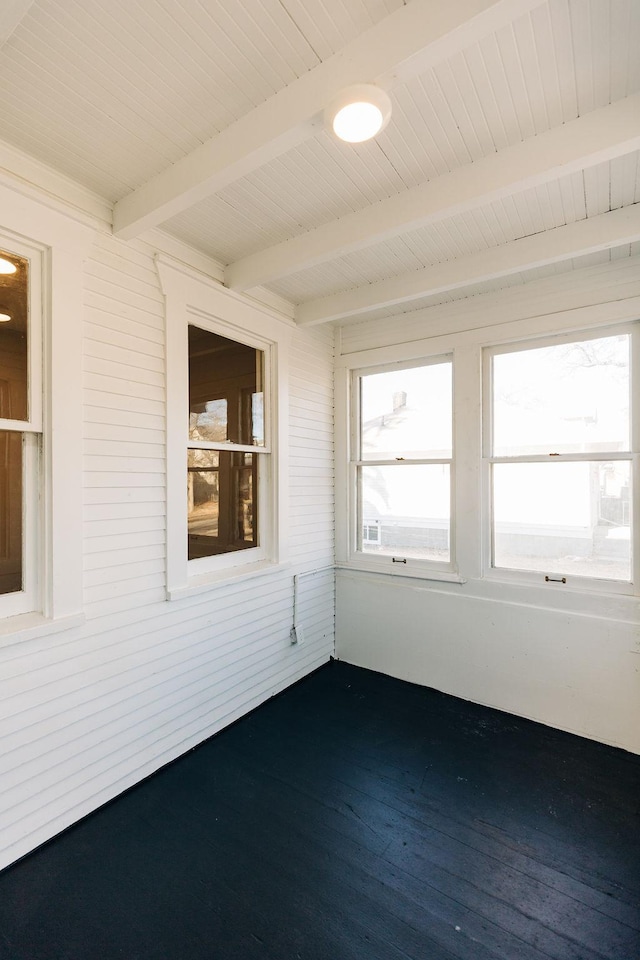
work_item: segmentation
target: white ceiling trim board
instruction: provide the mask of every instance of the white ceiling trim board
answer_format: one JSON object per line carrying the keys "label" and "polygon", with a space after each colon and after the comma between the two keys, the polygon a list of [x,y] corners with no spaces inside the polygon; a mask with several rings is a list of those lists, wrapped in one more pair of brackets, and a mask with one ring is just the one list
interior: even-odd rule
{"label": "white ceiling trim board", "polygon": [[640,149],[640,93],[631,96],[469,164],[465,165],[439,177],[296,237],[257,252],[230,265],[225,272],[225,283],[233,289],[242,290],[273,281],[327,261],[386,240],[398,235],[482,206],[492,202]]}
{"label": "white ceiling trim board", "polygon": [[4,183],[12,188],[42,200],[45,196],[47,204],[70,214],[71,207],[83,221],[98,220],[103,228],[109,229],[112,217],[112,204],[94,192],[69,177],[7,142],[0,140],[0,182]]}
{"label": "white ceiling trim board", "polygon": [[122,239],[129,239],[171,218],[313,136],[322,124],[321,114],[326,104],[344,87],[365,81],[389,88],[464,49],[541,4],[542,0],[458,0],[454,3],[434,4],[425,0],[414,0],[373,26],[328,59],[284,88],[234,123],[118,202],[114,210],[114,233]]}
{"label": "white ceiling trim board", "polygon": [[0,22],[0,48],[6,43],[33,4],[35,0],[3,0],[2,16]]}
{"label": "white ceiling trim board", "polygon": [[628,244],[640,239],[640,203],[566,225],[454,260],[333,295],[305,302],[296,309],[296,321],[301,327],[342,319],[383,307],[403,303],[539,267]]}

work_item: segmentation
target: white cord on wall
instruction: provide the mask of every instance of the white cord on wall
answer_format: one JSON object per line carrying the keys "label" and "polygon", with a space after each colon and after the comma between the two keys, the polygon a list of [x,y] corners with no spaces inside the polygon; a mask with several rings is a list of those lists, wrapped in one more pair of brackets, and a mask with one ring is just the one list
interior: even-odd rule
{"label": "white cord on wall", "polygon": [[290,634],[291,644],[298,644],[304,642],[304,631],[298,619],[298,611],[299,607],[298,594],[298,584],[300,579],[332,571],[334,571],[334,565],[329,565],[324,567],[313,570],[300,573],[293,576],[293,622]]}

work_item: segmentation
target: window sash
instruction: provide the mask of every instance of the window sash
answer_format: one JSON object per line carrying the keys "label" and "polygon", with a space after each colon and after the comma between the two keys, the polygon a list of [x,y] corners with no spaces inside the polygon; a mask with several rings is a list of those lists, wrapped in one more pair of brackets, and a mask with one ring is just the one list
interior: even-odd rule
{"label": "window sash", "polygon": [[[185,560],[188,578],[216,572],[225,568],[240,567],[268,559],[272,547],[273,531],[269,508],[269,499],[272,494],[273,470],[271,465],[273,428],[271,415],[273,407],[271,393],[273,386],[272,370],[274,363],[274,343],[252,335],[246,331],[228,330],[228,325],[219,321],[214,317],[207,317],[189,312],[184,334],[188,340],[188,327],[194,326],[256,350],[256,387],[262,391],[263,399],[264,437],[261,445],[245,444],[225,440],[219,441],[194,440],[189,437],[186,429],[186,450],[208,450],[218,452],[261,454],[256,460],[257,474],[257,494],[254,493],[257,519],[257,545],[189,559],[188,551]],[[184,372],[187,407],[189,409],[189,357],[187,348],[186,355],[186,368]],[[187,505],[185,500],[185,526],[187,526]],[[189,472],[185,469],[185,484]]]}
{"label": "window sash", "polygon": [[[453,406],[451,432],[452,455],[448,457],[422,457],[409,453],[399,457],[377,459],[362,457],[362,380],[368,376],[404,370],[413,370],[450,363],[452,376],[452,406],[453,400],[454,379],[453,354],[447,353],[404,362],[382,364],[351,370],[350,391],[351,396],[349,487],[350,491],[349,558],[361,564],[383,567],[385,571],[398,575],[407,574],[413,569],[451,571],[454,567],[455,537],[455,511],[454,507],[455,475],[454,464],[455,450]],[[403,548],[399,546],[397,553],[376,554],[363,549],[363,529],[364,519],[361,491],[362,487],[361,476],[363,468],[390,467],[401,469],[411,466],[447,465],[449,469],[448,560],[403,556]],[[378,528],[378,544],[382,536]]]}
{"label": "window sash", "polygon": [[[483,353],[483,373],[482,446],[483,459],[487,459],[491,462],[509,461],[520,459],[517,455],[498,456],[494,455],[494,402],[493,361],[494,357],[525,352],[564,344],[583,343],[619,335],[628,335],[630,339],[629,412],[630,417],[629,430],[630,448],[622,451],[609,451],[599,450],[582,453],[568,453],[558,452],[557,457],[589,459],[600,458],[611,459],[616,452],[628,456],[638,445],[636,435],[640,427],[639,418],[634,416],[635,405],[634,401],[639,395],[639,385],[635,381],[640,379],[638,368],[639,332],[635,324],[619,324],[612,326],[599,327],[585,331],[576,330],[558,335],[532,338],[485,347]],[[556,460],[555,451],[550,450],[548,453],[524,455],[524,460],[534,460],[538,457],[547,458],[553,452]]]}
{"label": "window sash", "polygon": [[[634,546],[638,539],[638,513],[639,499],[634,469],[639,467],[637,450],[640,437],[640,417],[634,414],[640,401],[640,330],[637,324],[628,324],[598,327],[585,331],[575,330],[559,335],[536,338],[486,347],[483,352],[483,394],[485,398],[482,414],[483,483],[484,489],[483,506],[486,518],[484,552],[485,558],[484,575],[491,579],[516,579],[539,584],[541,577],[554,575],[554,582],[557,571],[495,565],[495,549],[496,527],[493,472],[495,465],[508,464],[629,462],[631,482],[630,511],[630,580],[610,579],[562,570],[563,582],[589,584],[589,589],[599,589],[622,593],[633,593],[640,574],[640,558]],[[601,450],[568,453],[551,451],[544,454],[493,456],[493,358],[500,355],[523,352],[547,346],[588,342],[622,334],[628,335],[630,347],[629,392],[629,427],[630,449],[613,451]]]}
{"label": "window sash", "polygon": [[26,419],[0,418],[0,429],[21,436],[22,454],[21,500],[21,589],[0,595],[0,618],[40,611],[43,605],[41,585],[45,571],[42,559],[42,548],[44,516],[41,492],[42,474],[43,386],[43,282],[44,258],[41,250],[36,247],[15,242],[0,236],[0,249],[28,261],[27,286],[27,308]]}
{"label": "window sash", "polygon": [[22,590],[0,595],[0,617],[9,617],[38,610],[41,606],[41,599],[39,590],[41,571],[38,563],[42,524],[40,494],[41,460],[41,437],[33,432],[22,432]]}

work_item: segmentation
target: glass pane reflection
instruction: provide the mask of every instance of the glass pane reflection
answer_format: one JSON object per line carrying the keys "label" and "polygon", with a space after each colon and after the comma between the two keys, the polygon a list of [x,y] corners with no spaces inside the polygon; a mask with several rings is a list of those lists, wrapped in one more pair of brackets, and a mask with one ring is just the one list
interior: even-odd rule
{"label": "glass pane reflection", "polygon": [[0,431],[0,595],[22,590],[22,559],[23,471],[23,436],[20,432]]}
{"label": "glass pane reflection", "polygon": [[264,446],[263,385],[264,353],[256,349],[194,326],[189,326],[189,439],[211,442],[228,442],[245,445]]}
{"label": "glass pane reflection", "polygon": [[402,369],[367,375],[361,377],[361,460],[388,460],[401,456],[407,459],[449,459],[452,453],[452,364],[448,361],[419,367]]}
{"label": "glass pane reflection", "polygon": [[0,250],[0,257],[12,264],[16,268],[14,273],[0,273],[0,419],[28,420],[28,261],[24,259]]}
{"label": "glass pane reflection", "polygon": [[188,559],[192,559],[245,549],[257,546],[257,456],[245,452],[198,450],[188,450]]}

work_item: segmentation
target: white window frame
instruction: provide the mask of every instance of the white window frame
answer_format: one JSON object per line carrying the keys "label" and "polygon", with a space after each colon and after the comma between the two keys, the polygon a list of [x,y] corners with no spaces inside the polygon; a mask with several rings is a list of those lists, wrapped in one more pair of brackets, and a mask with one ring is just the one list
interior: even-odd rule
{"label": "white window frame", "polygon": [[[167,452],[167,599],[172,600],[209,590],[230,579],[258,575],[272,570],[286,561],[286,482],[288,467],[285,437],[288,403],[288,366],[289,344],[293,323],[164,255],[158,255],[156,262],[166,303]],[[187,488],[187,448],[201,445],[188,440],[189,404],[188,325],[193,325],[262,351],[264,355],[265,446],[243,448],[259,457],[260,481],[258,485],[259,546],[188,561]]]}
{"label": "white window frame", "polygon": [[29,259],[30,288],[29,349],[29,421],[4,421],[4,425],[24,432],[26,467],[24,534],[24,591],[0,597],[0,646],[28,640],[79,625],[83,621],[82,602],[82,370],[83,268],[94,234],[93,228],[0,184],[0,247]]}
{"label": "white window frame", "polygon": [[[525,462],[549,462],[549,454],[525,456],[493,456],[492,415],[493,402],[492,361],[494,356],[525,351],[565,343],[583,342],[621,334],[630,334],[630,451],[620,453],[607,452],[582,454],[554,453],[554,462],[607,462],[613,460],[624,460],[630,463],[631,490],[635,491],[638,484],[638,461],[640,418],[633,413],[640,408],[640,326],[637,322],[571,331],[555,335],[531,336],[515,342],[499,343],[484,347],[483,355],[483,436],[482,467],[484,526],[483,558],[484,574],[488,580],[510,581],[538,585],[545,580],[545,572],[521,570],[493,566],[493,532],[494,528],[492,478],[493,464]],[[632,495],[631,548],[631,582],[627,582],[566,574],[553,574],[553,580],[545,582],[557,583],[577,589],[632,595],[638,589],[640,569],[638,542],[638,527],[640,520],[637,495]]]}
{"label": "white window frame", "polygon": [[360,382],[363,377],[399,370],[426,367],[444,363],[452,363],[452,392],[455,396],[455,369],[453,351],[448,351],[395,362],[389,362],[353,368],[349,373],[348,508],[348,533],[345,551],[337,537],[338,561],[357,569],[377,571],[394,576],[434,579],[456,579],[456,519],[455,515],[456,453],[455,421],[452,408],[452,458],[407,459],[408,464],[449,464],[450,476],[449,559],[445,562],[420,558],[405,557],[400,550],[397,555],[371,553],[358,549],[363,518],[359,501],[358,472],[361,466],[374,465],[382,462],[361,459],[360,442],[361,415],[360,406]]}
{"label": "white window frame", "polygon": [[0,231],[0,251],[28,260],[27,365],[27,415],[24,420],[0,419],[0,430],[13,432],[22,435],[22,590],[0,595],[0,617],[9,617],[42,610],[43,571],[38,561],[43,533],[43,520],[40,497],[42,482],[43,423],[42,419],[44,379],[42,342],[43,338],[43,308],[44,250],[17,238],[10,239]]}
{"label": "white window frame", "polygon": [[455,489],[454,519],[455,566],[451,572],[421,569],[403,575],[426,581],[446,581],[444,585],[433,584],[433,589],[455,589],[445,584],[468,585],[463,590],[484,598],[509,597],[513,602],[541,604],[574,611],[595,610],[600,596],[609,594],[629,616],[640,592],[640,474],[640,414],[632,418],[632,462],[636,481],[632,490],[633,532],[633,585],[573,576],[566,584],[540,581],[539,576],[490,568],[491,525],[488,510],[491,500],[483,448],[484,395],[483,361],[485,349],[517,350],[519,344],[542,343],[545,338],[570,342],[583,337],[594,339],[632,329],[632,387],[634,391],[632,410],[640,411],[640,326],[637,297],[531,317],[508,317],[504,312],[489,324],[484,314],[460,330],[450,329],[452,322],[434,323],[432,336],[339,354],[336,359],[336,564],[339,569],[358,571],[378,577],[402,576],[404,571],[389,570],[353,556],[354,491],[350,465],[352,442],[352,371],[388,365],[414,365],[426,359],[453,353]]}
{"label": "white window frame", "polygon": [[[193,577],[234,567],[242,567],[270,560],[273,540],[272,513],[269,507],[269,491],[273,486],[272,455],[273,449],[272,408],[273,402],[272,391],[275,347],[272,342],[245,332],[230,331],[228,324],[218,318],[200,317],[191,312],[187,327],[192,325],[260,351],[263,355],[264,443],[260,446],[236,443],[220,443],[190,440],[187,435],[187,450],[195,449],[249,453],[257,457],[257,470],[258,476],[257,493],[258,541],[257,546],[188,561],[189,576]],[[189,410],[187,393],[187,417]]]}

